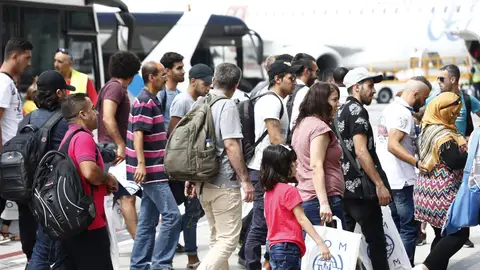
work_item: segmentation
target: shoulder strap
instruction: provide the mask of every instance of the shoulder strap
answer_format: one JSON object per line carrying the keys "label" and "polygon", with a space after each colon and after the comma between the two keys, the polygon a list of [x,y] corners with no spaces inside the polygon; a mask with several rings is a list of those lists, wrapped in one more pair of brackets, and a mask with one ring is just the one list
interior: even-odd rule
{"label": "shoulder strap", "polygon": [[44,124],[41,128],[43,129],[47,129],[49,130],[59,122],[63,117],[61,110],[56,110]]}
{"label": "shoulder strap", "polygon": [[[282,117],[283,117],[284,111],[283,101],[277,96],[277,94],[271,91],[267,91],[267,92],[257,96],[251,100],[256,99],[258,99],[264,96],[269,95],[274,95],[279,101],[281,105],[280,118],[279,116],[280,122]],[[254,144],[253,146],[255,149],[262,140],[268,135],[268,130],[266,129],[260,137]]]}
{"label": "shoulder strap", "polygon": [[66,141],[65,141],[59,150],[59,152],[61,152],[68,155],[68,151],[70,143],[75,134],[76,134],[80,132],[86,132],[81,129],[78,129],[74,131],[70,134]]}
{"label": "shoulder strap", "polygon": [[[469,148],[467,161],[464,170],[464,176],[466,176],[470,175],[471,170],[473,165],[473,162],[477,152],[480,138],[480,132],[479,130],[472,132],[472,136],[470,139],[473,145]],[[468,182],[468,177],[466,177],[466,178]],[[465,177],[464,178],[465,181]]]}
{"label": "shoulder strap", "polygon": [[464,92],[463,93],[466,109],[466,126],[467,124],[465,136],[470,136],[472,133],[474,129],[473,124],[473,120],[471,114],[472,109],[471,106],[471,96]]}
{"label": "shoulder strap", "polygon": [[344,154],[350,162],[354,169],[361,175],[363,175],[364,174],[357,165],[357,163],[346,146],[344,141],[338,128],[338,119],[336,115],[334,118],[334,122],[335,132],[338,138]]}
{"label": "shoulder strap", "polygon": [[52,127],[56,125],[63,117],[63,116],[60,110],[56,110],[44,124],[40,129],[39,132],[43,132],[41,134],[41,139],[39,147],[39,152],[41,155],[45,154],[49,149],[50,151],[51,139],[51,133]]}
{"label": "shoulder strap", "polygon": [[160,93],[161,99],[162,111],[164,114],[166,110],[167,96],[166,91],[168,90],[164,89],[166,90],[162,90]]}

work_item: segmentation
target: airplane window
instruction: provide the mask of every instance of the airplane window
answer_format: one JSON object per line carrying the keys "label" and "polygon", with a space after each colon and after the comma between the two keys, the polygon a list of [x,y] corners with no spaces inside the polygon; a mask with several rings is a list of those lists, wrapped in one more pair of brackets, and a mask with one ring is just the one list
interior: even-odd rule
{"label": "airplane window", "polygon": [[432,7],[431,13],[433,14],[435,11],[435,7]]}
{"label": "airplane window", "polygon": [[386,9],[385,7],[383,10],[384,15],[385,14],[387,10]]}
{"label": "airplane window", "polygon": [[398,8],[395,9],[395,14],[399,13],[398,12]]}
{"label": "airplane window", "polygon": [[447,5],[444,9],[444,13],[446,13],[448,9],[448,7]]}
{"label": "airplane window", "polygon": [[457,6],[457,13],[459,13],[461,9],[461,6]]}

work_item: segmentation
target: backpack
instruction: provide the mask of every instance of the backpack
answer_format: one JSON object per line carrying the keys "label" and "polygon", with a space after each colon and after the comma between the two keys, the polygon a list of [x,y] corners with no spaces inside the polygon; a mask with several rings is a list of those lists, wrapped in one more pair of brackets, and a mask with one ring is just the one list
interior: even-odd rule
{"label": "backpack", "polygon": [[[0,160],[0,195],[3,199],[23,203],[27,203],[31,201],[32,195],[32,187],[36,165],[50,148],[50,134],[51,130],[63,117],[59,109],[46,121],[42,127],[38,128],[29,124],[22,128],[15,137],[5,143],[2,149]],[[30,124],[31,113],[27,116]]]}
{"label": "backpack", "polygon": [[237,105],[239,112],[242,128],[243,139],[242,140],[242,147],[245,163],[248,163],[250,159],[254,156],[255,149],[258,145],[268,134],[268,130],[265,130],[258,140],[255,141],[255,128],[254,107],[259,98],[268,95],[273,95],[278,98],[281,104],[280,119],[282,118],[284,113],[283,102],[275,93],[271,91],[267,91],[250,99],[245,100],[241,102]]}
{"label": "backpack", "polygon": [[172,132],[167,141],[164,160],[164,169],[170,180],[179,181],[208,182],[213,181],[219,170],[219,162],[216,153],[216,147],[215,129],[211,110],[211,106],[221,99],[226,99],[228,98],[210,94],[195,103],[189,112],[181,119]]}
{"label": "backpack", "polygon": [[[302,84],[297,84],[294,90],[290,95],[286,105],[289,118],[288,118],[290,122],[291,120],[293,110],[293,106],[296,95],[300,89],[301,89],[306,85]],[[292,136],[292,130],[290,130],[290,125],[289,123],[287,138],[286,142],[287,144],[291,144]]]}
{"label": "backpack", "polygon": [[84,131],[79,129],[70,135],[58,151],[54,150],[47,152],[40,162],[35,173],[35,180],[33,186],[34,195],[31,209],[37,221],[43,228],[50,238],[57,240],[64,240],[84,231],[88,230],[96,215],[93,194],[93,186],[91,185],[91,195],[87,195],[83,187],[81,177],[72,159],[68,154],[68,150],[71,140],[76,133]]}

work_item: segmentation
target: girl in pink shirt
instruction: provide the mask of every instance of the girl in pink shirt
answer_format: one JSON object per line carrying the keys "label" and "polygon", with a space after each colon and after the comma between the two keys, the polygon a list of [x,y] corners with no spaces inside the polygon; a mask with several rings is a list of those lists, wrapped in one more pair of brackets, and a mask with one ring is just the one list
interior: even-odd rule
{"label": "girl in pink shirt", "polygon": [[264,205],[265,217],[268,230],[267,239],[269,243],[268,246],[270,253],[270,263],[273,270],[299,270],[301,265],[300,260],[305,253],[306,249],[302,229],[313,238],[319,248],[322,260],[330,260],[331,256],[328,248],[325,244],[323,240],[318,234],[309,220],[305,215],[302,205],[302,199],[299,193],[295,187],[289,184],[295,182],[296,166],[296,162],[297,156],[290,146],[284,145],[270,145],[264,150],[260,172],[260,183],[265,190]]}

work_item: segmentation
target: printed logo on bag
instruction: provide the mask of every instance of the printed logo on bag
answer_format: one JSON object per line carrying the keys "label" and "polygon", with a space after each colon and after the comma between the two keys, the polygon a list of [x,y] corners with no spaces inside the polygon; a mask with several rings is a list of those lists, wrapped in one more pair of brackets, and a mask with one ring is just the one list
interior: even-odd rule
{"label": "printed logo on bag", "polygon": [[6,204],[5,208],[6,206],[7,210],[9,208],[13,208],[14,206],[13,202],[9,201],[7,201]]}
{"label": "printed logo on bag", "polygon": [[331,260],[327,261],[321,259],[321,255],[317,255],[315,258],[312,266],[313,270],[343,270],[343,261],[341,256],[332,254],[332,256]]}
{"label": "printed logo on bag", "polygon": [[[395,249],[395,244],[393,238],[391,237],[387,234],[385,234],[386,241],[387,259],[390,259]],[[369,258],[371,258],[370,253],[370,247],[368,247],[367,251]]]}

